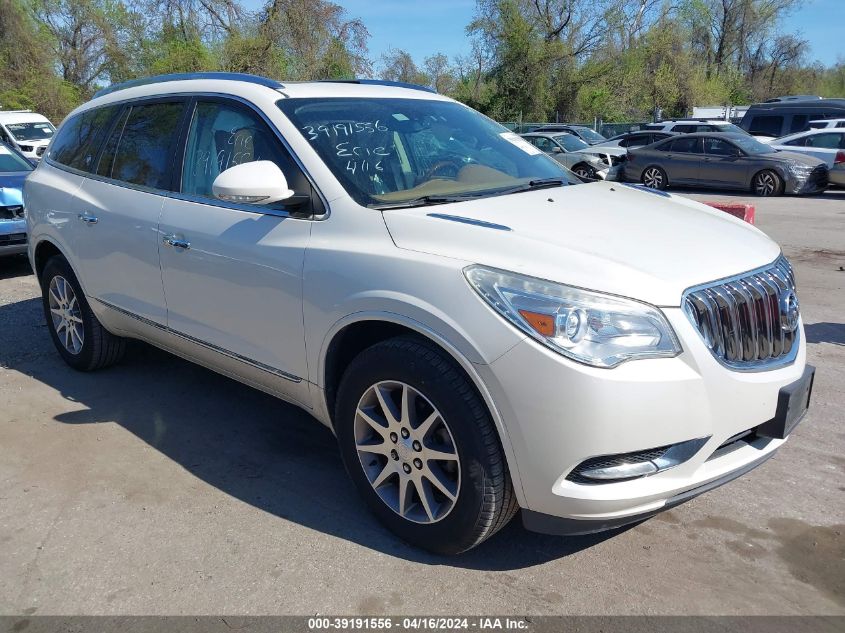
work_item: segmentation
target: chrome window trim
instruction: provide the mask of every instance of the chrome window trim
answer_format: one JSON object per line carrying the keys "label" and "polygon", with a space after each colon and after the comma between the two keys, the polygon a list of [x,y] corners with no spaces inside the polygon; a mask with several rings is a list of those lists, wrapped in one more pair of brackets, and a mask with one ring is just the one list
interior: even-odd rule
{"label": "chrome window trim", "polygon": [[[776,268],[780,262],[786,262],[790,274],[783,273],[794,289],[794,274],[787,259],[782,252],[771,263],[754,269],[687,288],[682,295],[681,304],[682,311],[714,358],[724,367],[732,371],[744,373],[752,372],[771,371],[793,364],[797,357],[801,342],[801,327],[797,328],[794,333],[794,339],[791,349],[787,354],[766,360],[732,362],[725,359],[714,349],[710,348],[705,338],[686,308],[688,297],[694,293],[702,291],[713,293],[716,287],[728,285],[752,276],[767,274],[772,268]],[[784,338],[782,329],[778,341],[782,347]],[[769,282],[779,290],[780,286],[773,280]],[[773,331],[770,341],[773,348],[775,335]]]}
{"label": "chrome window trim", "polygon": [[261,362],[236,353],[221,347],[186,334],[152,320],[119,307],[99,298],[94,298],[97,302],[104,306],[158,330],[175,336],[235,360],[294,383],[301,383],[303,379],[294,375]]}
{"label": "chrome window trim", "polygon": [[[113,101],[94,108],[87,109],[79,114],[104,107],[119,106],[171,98],[196,98],[209,97],[217,99],[236,101],[255,112],[268,126],[302,172],[322,202],[325,212],[319,215],[315,214],[307,217],[299,217],[289,212],[275,209],[264,209],[250,205],[237,204],[211,198],[137,185],[87,172],[64,165],[53,160],[46,151],[42,160],[52,167],[79,176],[96,180],[124,188],[181,200],[187,200],[219,207],[265,215],[312,221],[323,221],[330,217],[331,209],[328,201],[316,182],[284,136],[260,108],[243,97],[225,93],[203,92],[179,92],[177,93],[165,93]],[[184,153],[180,159],[180,170],[184,157]],[[192,107],[189,101],[185,106]]]}

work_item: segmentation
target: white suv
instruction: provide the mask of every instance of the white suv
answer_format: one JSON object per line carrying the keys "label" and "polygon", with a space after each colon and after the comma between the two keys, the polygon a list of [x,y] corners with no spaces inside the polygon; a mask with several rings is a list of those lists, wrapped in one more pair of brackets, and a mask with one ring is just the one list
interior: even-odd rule
{"label": "white suv", "polygon": [[474,546],[504,526],[519,508],[528,528],[558,534],[589,533],[638,521],[746,473],[776,452],[807,408],[814,370],[807,365],[792,271],[777,245],[756,228],[691,200],[614,183],[568,185],[563,168],[535,147],[467,106],[419,88],[366,82],[281,83],[244,75],[205,73],[156,78],[112,87],[70,114],[25,187],[31,261],[40,281],[49,331],[60,355],[77,370],[95,370],[119,360],[127,337],[141,339],[301,406],[336,433],[347,470],[372,511],[403,539],[436,552],[456,553]]}
{"label": "white suv", "polygon": [[744,130],[728,121],[723,120],[693,119],[673,119],[644,125],[642,129],[647,130],[658,130],[679,133],[688,133],[711,132],[731,133],[748,134]]}
{"label": "white suv", "polygon": [[26,158],[36,160],[40,159],[54,133],[55,129],[48,119],[42,115],[26,110],[19,111],[0,111],[0,141],[12,146],[19,150]]}

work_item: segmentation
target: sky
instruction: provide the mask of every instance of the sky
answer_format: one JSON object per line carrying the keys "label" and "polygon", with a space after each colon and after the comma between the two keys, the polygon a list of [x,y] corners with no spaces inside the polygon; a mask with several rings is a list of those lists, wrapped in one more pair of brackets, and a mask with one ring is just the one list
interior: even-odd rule
{"label": "sky", "polygon": [[[370,32],[369,48],[370,56],[377,66],[382,54],[392,49],[406,49],[419,64],[426,57],[441,51],[451,58],[468,53],[470,49],[465,29],[475,14],[475,0],[332,0],[347,10],[349,17],[360,17]],[[810,42],[810,58],[831,66],[840,59],[845,60],[845,0],[805,0],[805,6],[784,20],[783,32],[798,32]],[[246,0],[245,4],[252,9],[264,4],[263,0]]]}

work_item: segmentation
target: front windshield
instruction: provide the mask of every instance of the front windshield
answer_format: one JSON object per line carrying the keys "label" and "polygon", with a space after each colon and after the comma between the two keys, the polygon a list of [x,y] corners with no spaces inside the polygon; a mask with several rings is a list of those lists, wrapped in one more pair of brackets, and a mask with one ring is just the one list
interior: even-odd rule
{"label": "front windshield", "polygon": [[554,178],[570,181],[562,166],[513,132],[471,109],[455,102],[429,99],[327,98],[290,98],[278,101],[278,106],[301,132],[352,197],[360,204],[367,206],[383,206],[412,201],[429,196],[477,197],[496,194],[540,180]]}
{"label": "front windshield", "polygon": [[573,134],[564,134],[554,137],[554,140],[568,152],[580,151],[589,147],[589,145]]}
{"label": "front windshield", "polygon": [[28,122],[24,123],[18,123],[6,124],[7,129],[18,142],[43,140],[51,138],[54,132],[53,126],[47,122]]}
{"label": "front windshield", "polygon": [[774,153],[776,150],[771,146],[761,142],[751,136],[746,134],[747,135],[731,137],[731,141],[738,146],[745,152],[749,154],[763,154]]}
{"label": "front windshield", "polygon": [[580,136],[590,142],[596,143],[601,142],[608,140],[604,136],[587,127],[579,127],[575,128]]}
{"label": "front windshield", "polygon": [[0,142],[0,172],[11,172],[30,171],[33,169],[31,164],[28,161],[9,149]]}

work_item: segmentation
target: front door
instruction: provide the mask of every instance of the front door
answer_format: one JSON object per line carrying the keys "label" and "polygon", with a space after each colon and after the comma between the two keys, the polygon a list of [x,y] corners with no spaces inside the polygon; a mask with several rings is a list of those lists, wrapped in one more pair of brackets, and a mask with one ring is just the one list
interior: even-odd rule
{"label": "front door", "polygon": [[747,186],[748,179],[749,161],[742,151],[735,145],[723,139],[711,137],[705,137],[704,142],[705,155],[700,174],[702,180],[734,188],[743,188]]}
{"label": "front door", "polygon": [[[213,350],[260,371],[278,378],[282,391],[304,403],[307,373],[302,304],[302,267],[312,227],[308,215],[311,197],[310,185],[268,124],[252,108],[230,100],[209,98],[195,101],[187,132],[178,194],[164,202],[160,225],[160,260],[168,311],[168,326],[174,333]],[[280,203],[268,206],[228,203],[214,198],[211,186],[216,176],[227,168],[257,160],[271,160],[279,166],[296,194],[297,207]]]}

